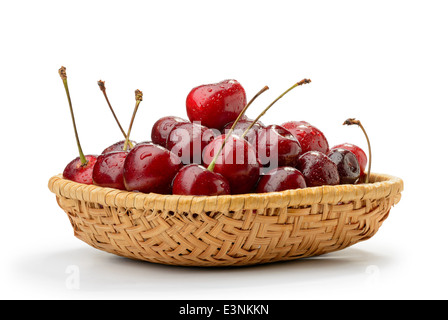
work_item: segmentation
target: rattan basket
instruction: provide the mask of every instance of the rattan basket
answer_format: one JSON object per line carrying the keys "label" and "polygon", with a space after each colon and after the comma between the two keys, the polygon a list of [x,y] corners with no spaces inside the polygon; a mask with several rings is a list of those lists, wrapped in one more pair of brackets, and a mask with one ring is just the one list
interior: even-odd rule
{"label": "rattan basket", "polygon": [[89,185],[85,185],[66,180],[59,175],[52,177],[49,181],[49,189],[56,195],[57,203],[66,212],[74,230],[75,236],[95,248],[124,257],[164,264],[188,266],[240,266],[295,259],[323,254],[343,249],[373,236],[388,216],[391,207],[400,201],[404,182],[399,178],[382,174],[372,174],[370,184],[328,186],[291,190],[266,194],[253,194],[209,197],[148,194],[129,192]]}

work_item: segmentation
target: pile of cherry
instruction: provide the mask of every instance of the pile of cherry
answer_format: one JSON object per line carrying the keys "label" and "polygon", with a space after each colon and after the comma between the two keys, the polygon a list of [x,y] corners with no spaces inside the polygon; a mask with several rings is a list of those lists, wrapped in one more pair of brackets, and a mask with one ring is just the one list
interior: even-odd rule
{"label": "pile of cherry", "polygon": [[[58,69],[67,95],[80,156],[70,162],[63,171],[63,178],[81,183],[145,193],[188,195],[222,195],[271,192],[328,185],[368,183],[370,164],[366,173],[367,155],[361,148],[348,142],[330,148],[326,137],[319,129],[305,121],[291,121],[278,125],[265,125],[259,120],[269,108],[293,88],[309,83],[309,78],[295,84],[276,99],[255,119],[250,119],[244,114],[254,100],[269,87],[265,87],[247,103],[245,90],[237,80],[227,80],[213,84],[202,85],[192,89],[185,100],[188,119],[168,115],[156,121],[151,129],[151,140],[138,143],[130,139],[132,124],[143,95],[139,89],[135,91],[136,104],[128,131],[124,131],[114,112],[107,96],[104,81],[97,82],[125,139],[108,147],[99,155],[84,155],[78,137],[68,85],[65,66]],[[359,120],[349,118],[343,124],[360,126],[369,141],[366,133]]]}

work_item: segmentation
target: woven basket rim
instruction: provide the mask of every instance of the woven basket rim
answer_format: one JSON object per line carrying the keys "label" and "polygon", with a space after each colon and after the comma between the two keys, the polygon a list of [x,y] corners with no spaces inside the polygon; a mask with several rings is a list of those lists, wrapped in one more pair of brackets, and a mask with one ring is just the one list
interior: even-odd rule
{"label": "woven basket rim", "polygon": [[160,194],[132,192],[115,189],[83,184],[64,179],[61,173],[50,178],[48,184],[50,191],[59,196],[82,201],[97,203],[104,206],[141,209],[183,211],[187,212],[196,211],[217,211],[226,212],[244,209],[250,209],[306,206],[316,204],[329,204],[346,203],[358,200],[376,199],[395,196],[403,191],[403,180],[392,175],[371,173],[371,183],[366,184],[311,187],[300,189],[288,190],[280,192],[240,194],[236,195],[205,196],[164,195]]}

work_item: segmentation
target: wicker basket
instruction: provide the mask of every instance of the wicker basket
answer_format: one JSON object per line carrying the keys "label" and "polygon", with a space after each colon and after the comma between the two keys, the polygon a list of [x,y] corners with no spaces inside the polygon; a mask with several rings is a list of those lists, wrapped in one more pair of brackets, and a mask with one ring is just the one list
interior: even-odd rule
{"label": "wicker basket", "polygon": [[49,181],[48,187],[56,196],[58,204],[67,214],[77,238],[98,249],[121,256],[163,264],[190,266],[240,266],[295,259],[323,254],[343,249],[373,236],[388,216],[391,207],[399,202],[403,188],[403,180],[385,174],[372,174],[370,184],[328,186],[291,190],[266,194],[253,194],[209,197],[148,194],[129,192],[89,185],[85,185],[66,180],[59,175],[52,177]]}

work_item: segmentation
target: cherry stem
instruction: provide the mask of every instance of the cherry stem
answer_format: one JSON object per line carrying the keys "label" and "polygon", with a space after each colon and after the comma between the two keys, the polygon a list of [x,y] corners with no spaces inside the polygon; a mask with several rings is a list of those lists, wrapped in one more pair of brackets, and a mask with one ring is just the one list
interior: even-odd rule
{"label": "cherry stem", "polygon": [[[105,81],[100,80],[97,82],[100,89],[102,91],[108,105],[112,114],[115,119],[117,124],[125,139],[127,136],[118,119],[111,104],[109,100],[106,92]],[[131,142],[129,140],[129,145],[132,149],[133,146]]]}
{"label": "cherry stem", "polygon": [[213,172],[217,159],[219,155],[222,151],[225,145],[229,138],[232,134],[234,130],[234,129],[239,121],[245,113],[248,108],[254,101],[259,96],[264,92],[268,90],[269,88],[268,86],[264,86],[246,105],[240,113],[227,133],[224,141],[221,146],[219,150],[215,155],[211,162],[207,168],[207,170],[211,171]]}
{"label": "cherry stem", "polygon": [[143,93],[139,90],[135,90],[135,98],[136,102],[131,120],[126,137],[126,139],[124,144],[123,151],[126,151],[129,143],[130,143],[129,139],[131,130],[132,128],[135,117],[140,103],[142,100]]}
{"label": "cherry stem", "polygon": [[65,89],[69,105],[72,121],[73,126],[80,158],[82,167],[83,166],[85,166],[88,162],[82,150],[77,130],[71,99],[70,95],[67,80],[66,69],[63,65],[59,70],[59,74],[63,82]]}
{"label": "cherry stem", "polygon": [[371,157],[372,155],[370,141],[368,137],[367,133],[363,126],[359,120],[352,118],[348,118],[350,119],[345,120],[343,124],[344,125],[358,125],[362,130],[366,138],[368,146],[369,158],[369,162],[368,171],[366,176],[365,183],[369,183],[370,178],[371,164]]}
{"label": "cherry stem", "polygon": [[262,111],[259,115],[251,124],[245,131],[242,135],[241,138],[244,138],[245,136],[249,131],[257,122],[270,108],[274,104],[286,94],[294,88],[304,84],[310,83],[312,81],[309,79],[304,79],[296,83],[283,93],[277,98],[267,107]]}

